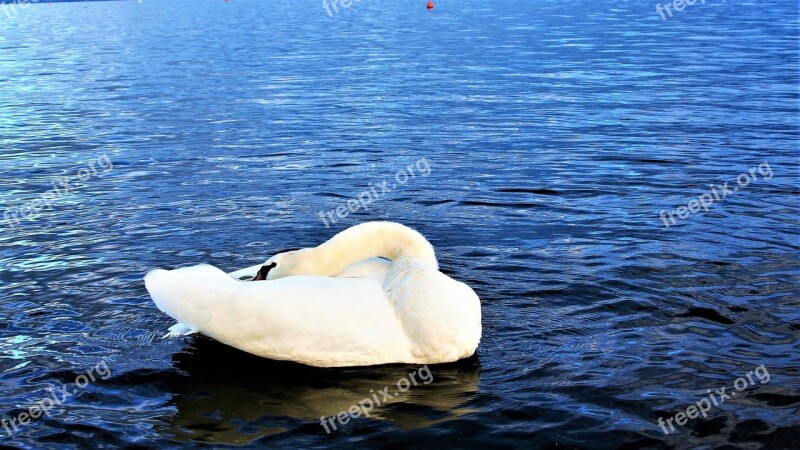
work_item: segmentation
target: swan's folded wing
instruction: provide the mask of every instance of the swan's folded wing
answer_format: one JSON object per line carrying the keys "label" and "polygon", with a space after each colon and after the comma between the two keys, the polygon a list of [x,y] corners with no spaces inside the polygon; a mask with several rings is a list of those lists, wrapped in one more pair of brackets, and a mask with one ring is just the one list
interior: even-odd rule
{"label": "swan's folded wing", "polygon": [[371,278],[336,278],[312,276],[297,276],[258,282],[239,282],[212,266],[203,265],[169,271],[153,271],[145,277],[146,286],[159,309],[185,325],[219,341],[248,352],[272,359],[291,360],[311,365],[330,367],[398,362],[410,356],[408,339],[399,323],[394,309],[384,294],[381,282]]}
{"label": "swan's folded wing", "polygon": [[222,342],[252,353],[274,359],[291,360],[319,366],[338,366],[389,363],[398,361],[398,355],[407,356],[410,346],[395,313],[384,294],[381,283],[373,279],[355,279],[309,276],[294,276],[266,282],[240,283],[236,296],[214,313],[207,330],[201,328],[202,332]]}

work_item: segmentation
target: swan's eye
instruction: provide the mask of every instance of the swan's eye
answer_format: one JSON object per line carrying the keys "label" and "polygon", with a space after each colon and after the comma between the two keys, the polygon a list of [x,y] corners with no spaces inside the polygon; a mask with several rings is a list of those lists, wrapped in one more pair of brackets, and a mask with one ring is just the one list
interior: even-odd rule
{"label": "swan's eye", "polygon": [[268,275],[269,271],[277,266],[277,262],[273,262],[273,263],[261,267],[253,281],[259,281],[266,280]]}

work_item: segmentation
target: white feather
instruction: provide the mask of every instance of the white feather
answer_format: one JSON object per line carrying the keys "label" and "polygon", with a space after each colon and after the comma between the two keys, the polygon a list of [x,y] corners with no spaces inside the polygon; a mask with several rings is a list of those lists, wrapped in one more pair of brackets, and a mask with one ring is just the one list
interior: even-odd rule
{"label": "white feather", "polygon": [[194,334],[199,332],[199,330],[191,328],[181,323],[177,323],[168,329],[168,333],[161,338],[164,339],[169,339],[178,337],[188,335]]}

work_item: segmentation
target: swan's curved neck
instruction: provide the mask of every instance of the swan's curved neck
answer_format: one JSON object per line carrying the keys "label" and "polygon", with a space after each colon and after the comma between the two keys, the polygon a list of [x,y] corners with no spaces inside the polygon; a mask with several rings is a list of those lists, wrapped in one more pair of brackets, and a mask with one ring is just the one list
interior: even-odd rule
{"label": "swan's curved neck", "polygon": [[391,222],[367,222],[347,229],[339,233],[329,240],[314,249],[316,256],[325,268],[326,275],[335,276],[351,265],[372,257],[383,257],[394,262],[402,258],[412,259],[425,263],[438,271],[438,266],[433,247],[420,233],[406,226]]}

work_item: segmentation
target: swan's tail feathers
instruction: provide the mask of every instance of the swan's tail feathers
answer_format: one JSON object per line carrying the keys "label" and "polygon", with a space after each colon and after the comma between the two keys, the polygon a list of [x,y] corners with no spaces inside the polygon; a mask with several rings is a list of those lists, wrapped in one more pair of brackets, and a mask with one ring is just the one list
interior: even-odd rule
{"label": "swan's tail feathers", "polygon": [[177,321],[178,325],[171,327],[166,337],[173,337],[187,334],[194,330],[205,332],[219,308],[229,301],[232,289],[238,282],[220,270],[210,265],[199,265],[172,270],[154,270],[148,273],[144,278],[146,288],[158,309]]}
{"label": "swan's tail feathers", "polygon": [[168,333],[161,338],[164,339],[170,339],[189,335],[194,334],[199,332],[199,330],[193,329],[181,323],[177,323],[168,329]]}

